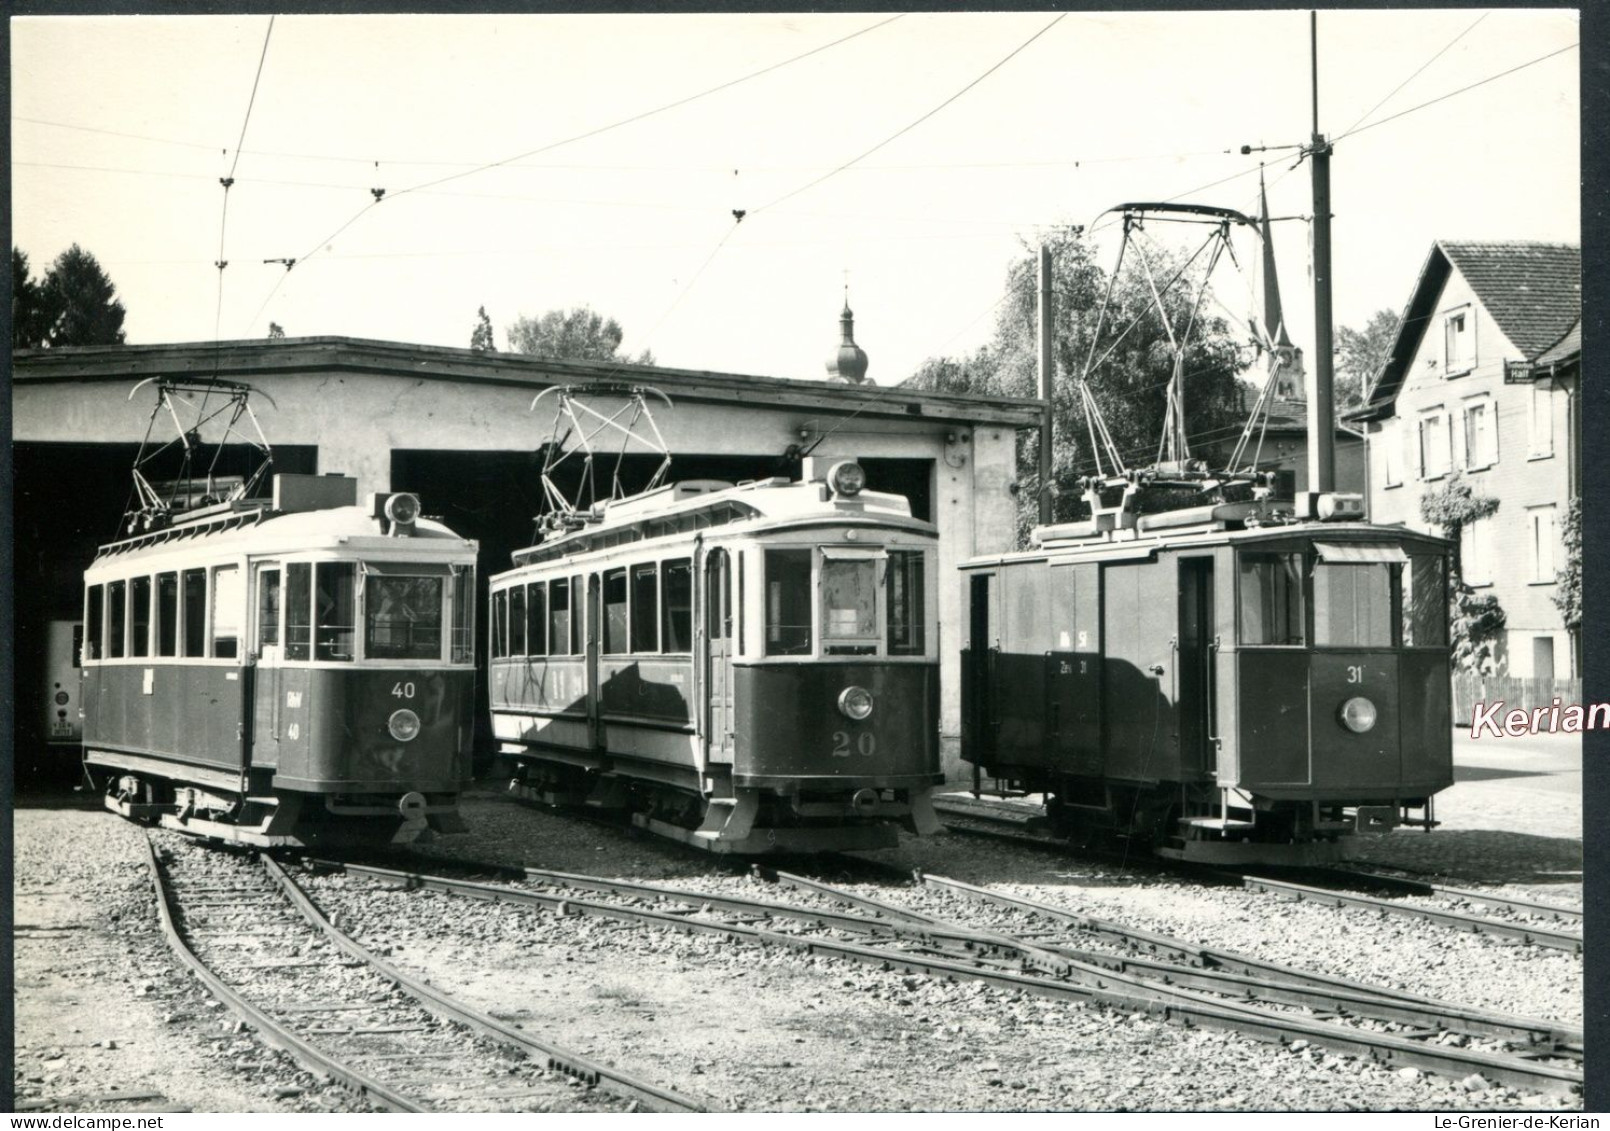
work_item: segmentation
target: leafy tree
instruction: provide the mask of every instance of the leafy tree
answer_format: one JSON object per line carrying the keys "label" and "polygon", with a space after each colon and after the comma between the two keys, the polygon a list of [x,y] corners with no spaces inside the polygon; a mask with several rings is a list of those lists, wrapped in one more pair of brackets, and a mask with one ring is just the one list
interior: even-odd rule
{"label": "leafy tree", "polygon": [[475,351],[497,352],[493,330],[489,317],[484,306],[478,308],[477,321],[470,340],[470,348]]}
{"label": "leafy tree", "polygon": [[[1094,357],[1099,359],[1133,320],[1136,325],[1089,375],[1090,389],[1116,445],[1128,466],[1148,464],[1155,458],[1166,412],[1166,389],[1173,370],[1173,352],[1149,284],[1137,261],[1129,258],[1114,287]],[[1054,303],[1053,352],[1057,376],[1052,389],[1054,433],[1054,517],[1058,522],[1078,518],[1085,510],[1077,479],[1097,472],[1087,419],[1075,384],[1090,355],[1108,275],[1097,263],[1080,227],[1069,225],[1046,236],[1052,259]],[[927,359],[907,384],[916,388],[994,396],[1036,397],[1038,350],[1038,258],[1031,254],[1010,267],[993,339],[969,357]],[[1245,363],[1226,323],[1203,306],[1185,352],[1187,432],[1193,455],[1214,460],[1228,454],[1244,416],[1236,378]],[[1036,430],[1023,433],[1018,454],[1020,535],[1038,521],[1038,434]],[[1164,294],[1164,308],[1177,334],[1186,321],[1198,290],[1184,280]],[[1184,259],[1151,254],[1151,267],[1160,287],[1182,265]]]}
{"label": "leafy tree", "polygon": [[115,287],[94,256],[75,244],[59,255],[45,276],[43,287],[46,308],[53,316],[45,343],[53,347],[121,344],[126,339],[122,326],[126,311],[116,296]]}
{"label": "leafy tree", "polygon": [[1454,566],[1449,581],[1452,657],[1455,668],[1486,675],[1496,674],[1502,664],[1499,647],[1508,617],[1496,597],[1490,594],[1478,596],[1464,580],[1460,543],[1461,530],[1470,523],[1491,516],[1499,507],[1500,499],[1479,495],[1459,475],[1453,475],[1439,488],[1428,489],[1421,499],[1421,514],[1427,522],[1441,527],[1445,535],[1454,541]]}
{"label": "leafy tree", "polygon": [[655,364],[652,352],[645,350],[635,358],[626,357],[618,350],[625,333],[614,318],[606,318],[586,306],[567,310],[555,309],[535,318],[522,315],[506,330],[511,348],[517,352],[533,356],[560,360],[609,361],[648,365]]}
{"label": "leafy tree", "polygon": [[1361,406],[1375,378],[1388,360],[1399,329],[1399,317],[1390,310],[1382,308],[1370,317],[1363,330],[1343,326],[1336,331],[1334,376],[1335,396],[1338,410]]}
{"label": "leafy tree", "polygon": [[43,286],[32,278],[27,254],[14,247],[12,257],[13,290],[12,301],[12,327],[14,348],[37,348],[44,345],[53,319],[47,306]]}
{"label": "leafy tree", "polygon": [[1569,504],[1561,529],[1566,556],[1565,565],[1556,573],[1557,589],[1552,599],[1561,612],[1566,627],[1574,632],[1580,630],[1582,619],[1582,536],[1580,499],[1573,498]]}
{"label": "leafy tree", "polygon": [[284,329],[276,322],[270,321],[266,338],[271,339],[280,339],[286,336]]}

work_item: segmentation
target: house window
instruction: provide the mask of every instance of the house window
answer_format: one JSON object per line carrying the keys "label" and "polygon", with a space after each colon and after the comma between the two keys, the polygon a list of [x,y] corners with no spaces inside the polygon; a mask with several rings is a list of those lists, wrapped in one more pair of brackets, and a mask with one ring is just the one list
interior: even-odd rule
{"label": "house window", "polygon": [[1462,524],[1460,535],[1460,568],[1463,582],[1470,585],[1487,585],[1492,583],[1493,545],[1493,522],[1489,519],[1479,519]]}
{"label": "house window", "polygon": [[1400,486],[1403,481],[1404,447],[1402,432],[1396,421],[1389,421],[1378,434],[1383,453],[1384,485],[1388,487]]}
{"label": "house window", "polygon": [[1553,413],[1554,400],[1552,383],[1547,381],[1536,381],[1530,387],[1528,421],[1529,453],[1532,458],[1550,457],[1554,454]]}
{"label": "house window", "polygon": [[1444,374],[1450,377],[1468,372],[1473,368],[1475,359],[1474,322],[1472,308],[1467,305],[1444,315],[1445,350],[1444,355]]}
{"label": "house window", "polygon": [[1555,506],[1551,505],[1535,507],[1528,510],[1531,543],[1532,579],[1534,583],[1554,583],[1556,576],[1556,541]]}
{"label": "house window", "polygon": [[1423,479],[1434,479],[1446,475],[1451,469],[1450,417],[1440,406],[1423,414],[1418,421],[1418,452],[1419,476]]}
{"label": "house window", "polygon": [[1496,431],[1494,425],[1494,407],[1491,398],[1483,397],[1466,401],[1463,407],[1463,436],[1465,452],[1465,467],[1469,470],[1480,470],[1493,466],[1497,461]]}

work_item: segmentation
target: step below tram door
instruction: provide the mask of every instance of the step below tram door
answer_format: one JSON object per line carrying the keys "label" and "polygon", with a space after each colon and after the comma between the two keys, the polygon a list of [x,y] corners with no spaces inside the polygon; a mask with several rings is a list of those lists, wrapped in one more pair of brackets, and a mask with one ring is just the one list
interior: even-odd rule
{"label": "step below tram door", "polygon": [[1215,613],[1214,566],[1213,557],[1189,557],[1179,561],[1179,640],[1177,717],[1180,743],[1180,767],[1184,778],[1214,774],[1217,769],[1216,675],[1218,644]]}

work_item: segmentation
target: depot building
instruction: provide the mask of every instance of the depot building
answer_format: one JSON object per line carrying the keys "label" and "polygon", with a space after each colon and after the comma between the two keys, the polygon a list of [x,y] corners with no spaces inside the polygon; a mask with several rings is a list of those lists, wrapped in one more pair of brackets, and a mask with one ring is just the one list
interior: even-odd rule
{"label": "depot building", "polygon": [[[134,388],[150,378],[250,384],[250,407],[273,453],[272,471],[355,476],[359,492],[409,491],[460,535],[479,541],[482,598],[487,577],[510,567],[510,552],[533,544],[534,517],[544,510],[543,451],[553,440],[554,397],[531,403],[546,388],[635,384],[660,390],[673,406],[650,399],[655,423],[673,457],[669,480],[799,477],[807,453],[818,464],[854,458],[866,469],[869,488],[904,495],[915,516],[938,525],[942,735],[947,775],[958,780],[961,589],[955,566],[970,556],[1012,549],[1016,533],[1016,431],[1039,424],[1039,402],[914,391],[864,382],[866,360],[845,324],[844,342],[821,382],[598,362],[564,362],[509,354],[335,337],[17,351],[13,361],[13,412],[18,770],[25,775],[32,759],[70,756],[44,746],[66,693],[76,709],[76,674],[64,644],[81,615],[82,575],[99,545],[117,538],[132,499],[133,467],[143,449],[154,469],[184,452],[175,420],[154,416],[155,390]],[[256,439],[252,420],[242,418],[229,442],[220,444],[221,420],[202,429],[189,472],[247,475],[262,459],[244,439]],[[629,493],[646,485],[662,460],[634,444],[619,461],[621,489]],[[614,481],[619,443],[600,435],[594,472],[605,495]]]}

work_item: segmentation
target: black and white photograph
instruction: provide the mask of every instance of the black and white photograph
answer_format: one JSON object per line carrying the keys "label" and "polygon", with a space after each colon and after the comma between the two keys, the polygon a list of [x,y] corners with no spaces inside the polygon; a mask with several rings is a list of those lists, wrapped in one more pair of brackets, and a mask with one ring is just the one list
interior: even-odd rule
{"label": "black and white photograph", "polygon": [[1583,12],[1565,8],[702,12],[58,11],[30,2],[9,17],[12,627],[10,1112],[43,1117],[204,1113],[1422,1113],[1529,1114],[1590,1128],[1604,1107],[1584,959],[1584,744],[1610,717],[1584,686],[1586,549],[1583,360]]}

